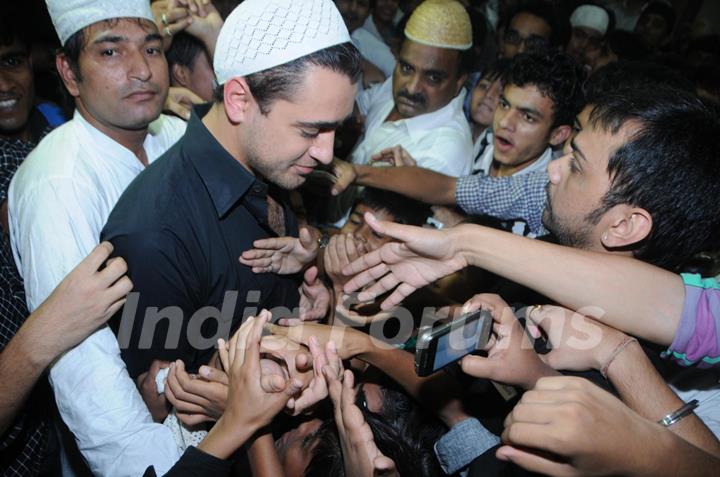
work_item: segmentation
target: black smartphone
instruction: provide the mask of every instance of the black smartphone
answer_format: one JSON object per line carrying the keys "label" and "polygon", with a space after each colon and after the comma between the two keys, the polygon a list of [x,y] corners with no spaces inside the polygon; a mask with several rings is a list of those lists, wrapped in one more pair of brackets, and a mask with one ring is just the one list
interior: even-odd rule
{"label": "black smartphone", "polygon": [[478,310],[464,315],[457,319],[434,328],[421,332],[418,336],[415,357],[415,371],[418,376],[427,376],[477,350],[482,350],[488,342],[492,325],[492,317],[488,311]]}

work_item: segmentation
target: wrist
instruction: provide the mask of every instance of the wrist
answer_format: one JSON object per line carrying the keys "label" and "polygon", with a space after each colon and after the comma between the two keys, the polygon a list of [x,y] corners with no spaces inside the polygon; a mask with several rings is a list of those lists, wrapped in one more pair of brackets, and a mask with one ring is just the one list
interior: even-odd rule
{"label": "wrist", "polygon": [[632,355],[637,352],[643,353],[642,349],[636,339],[626,335],[623,340],[618,344],[608,359],[600,369],[601,374],[607,379],[611,381],[617,378],[617,374],[622,374],[622,370],[627,365],[624,363],[632,363],[637,361]]}
{"label": "wrist", "polygon": [[628,336],[611,328],[601,327],[601,341],[595,348],[592,354],[592,360],[591,364],[593,368],[598,371],[601,371],[605,365],[609,363],[613,354]]}

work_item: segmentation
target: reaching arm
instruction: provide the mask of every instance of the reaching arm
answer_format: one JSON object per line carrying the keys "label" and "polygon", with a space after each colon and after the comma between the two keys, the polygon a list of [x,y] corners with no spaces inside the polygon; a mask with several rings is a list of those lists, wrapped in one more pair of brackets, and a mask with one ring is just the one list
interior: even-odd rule
{"label": "reaching arm", "polygon": [[377,232],[398,240],[360,258],[344,269],[346,274],[357,275],[344,287],[347,293],[379,280],[367,290],[378,294],[397,287],[395,291],[383,304],[384,310],[395,306],[411,292],[465,265],[472,265],[500,275],[537,291],[573,310],[577,310],[619,330],[665,345],[672,343],[683,310],[684,290],[681,278],[674,274],[631,258],[574,249],[529,239],[481,226],[463,225],[442,231],[378,221],[368,213],[365,221]]}

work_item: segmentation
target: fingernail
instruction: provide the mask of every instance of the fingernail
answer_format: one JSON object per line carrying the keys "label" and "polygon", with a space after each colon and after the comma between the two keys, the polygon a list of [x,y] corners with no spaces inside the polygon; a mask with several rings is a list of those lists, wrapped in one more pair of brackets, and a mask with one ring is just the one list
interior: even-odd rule
{"label": "fingernail", "polygon": [[204,365],[200,367],[199,372],[200,375],[207,378],[208,377],[210,376],[210,368]]}

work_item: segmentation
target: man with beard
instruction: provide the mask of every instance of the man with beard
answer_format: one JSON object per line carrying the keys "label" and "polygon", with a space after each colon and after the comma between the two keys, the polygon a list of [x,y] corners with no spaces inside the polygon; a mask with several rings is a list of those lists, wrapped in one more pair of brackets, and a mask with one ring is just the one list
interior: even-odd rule
{"label": "man with beard", "polygon": [[[217,338],[227,336],[246,317],[261,308],[272,309],[274,318],[288,318],[279,308],[297,310],[299,277],[255,273],[237,260],[258,239],[279,236],[298,236],[297,222],[286,200],[286,192],[300,186],[316,166],[332,161],[335,130],[351,113],[361,61],[340,15],[331,0],[313,0],[309,2],[246,0],[228,17],[218,39],[213,67],[219,84],[213,104],[199,106],[193,111],[186,134],[164,157],[138,177],[119,200],[101,234],[114,245],[116,254],[126,259],[139,300],[125,308],[122,321],[115,322],[129,374],[134,379],[147,371],[155,360],[182,360],[191,373],[210,361]],[[167,414],[164,401],[152,387],[144,396],[161,418]],[[307,286],[317,285],[313,269],[306,271]]]}

